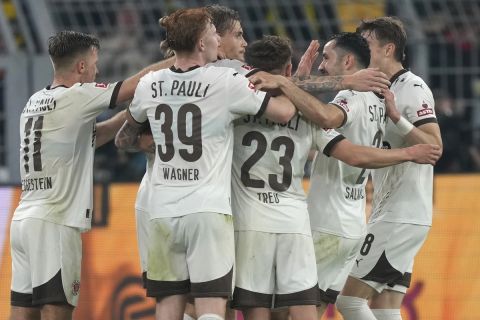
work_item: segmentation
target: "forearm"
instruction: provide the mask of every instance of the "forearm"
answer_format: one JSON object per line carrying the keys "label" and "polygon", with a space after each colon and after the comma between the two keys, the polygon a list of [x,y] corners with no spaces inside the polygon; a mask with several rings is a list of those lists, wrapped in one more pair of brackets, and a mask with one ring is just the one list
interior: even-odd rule
{"label": "forearm", "polygon": [[120,128],[126,119],[126,111],[124,110],[107,120],[100,122],[96,124],[96,148],[100,147],[113,139]]}
{"label": "forearm", "polygon": [[409,153],[407,148],[395,149],[391,149],[387,150],[374,148],[365,146],[353,145],[353,148],[350,149],[345,162],[350,165],[357,167],[370,169],[374,169],[381,168],[398,164],[408,161],[412,160],[412,157]]}
{"label": "forearm", "polygon": [[128,121],[125,121],[115,137],[115,145],[120,149],[125,150],[131,152],[136,152],[140,151],[139,144],[139,140],[141,129],[141,127],[135,127],[130,125]]}
{"label": "forearm", "polygon": [[423,144],[434,144],[443,147],[440,131],[438,124],[434,123],[429,123],[416,127],[412,124],[405,118],[401,117],[399,113],[394,113],[389,116],[392,121],[397,127],[404,136],[408,144],[408,145]]}
{"label": "forearm", "polygon": [[317,76],[312,75],[305,77],[298,77],[296,76],[292,77],[292,82],[300,88],[310,93],[319,93],[335,91],[343,90],[345,87],[343,84],[344,80],[344,76]]}
{"label": "forearm", "polygon": [[292,82],[287,79],[281,83],[280,90],[290,99],[295,106],[304,116],[320,126],[324,128],[337,128],[343,121],[343,115],[340,110],[322,102],[298,87]]}

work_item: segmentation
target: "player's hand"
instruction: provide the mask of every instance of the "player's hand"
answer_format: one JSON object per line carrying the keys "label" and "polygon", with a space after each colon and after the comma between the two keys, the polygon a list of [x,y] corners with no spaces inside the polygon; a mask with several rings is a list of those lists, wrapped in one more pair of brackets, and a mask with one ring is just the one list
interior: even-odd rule
{"label": "player's hand", "polygon": [[138,136],[138,150],[147,153],[155,153],[155,143],[152,135],[148,133],[143,133]]}
{"label": "player's hand", "polygon": [[348,76],[344,76],[344,88],[364,92],[368,91],[372,91],[381,94],[383,90],[389,90],[390,82],[386,74],[382,72],[377,68],[368,68],[357,71],[353,74]]}
{"label": "player's hand", "polygon": [[433,165],[437,162],[441,155],[441,149],[438,145],[428,144],[417,144],[407,148],[407,152],[412,156],[412,161],[419,164],[429,164]]}
{"label": "player's hand", "polygon": [[312,40],[309,46],[305,52],[302,56],[297,68],[296,72],[294,76],[295,77],[301,80],[309,76],[311,72],[313,65],[319,54],[318,50],[320,45],[318,40]]}
{"label": "player's hand", "polygon": [[273,75],[266,72],[261,71],[256,73],[249,77],[250,82],[255,86],[255,89],[260,90],[270,90],[279,88],[284,81],[288,81],[285,77],[278,75]]}
{"label": "player's hand", "polygon": [[387,116],[395,123],[396,123],[400,120],[401,115],[396,106],[395,97],[394,93],[390,90],[388,89],[384,89],[386,90],[382,90],[381,94],[384,96],[386,109]]}

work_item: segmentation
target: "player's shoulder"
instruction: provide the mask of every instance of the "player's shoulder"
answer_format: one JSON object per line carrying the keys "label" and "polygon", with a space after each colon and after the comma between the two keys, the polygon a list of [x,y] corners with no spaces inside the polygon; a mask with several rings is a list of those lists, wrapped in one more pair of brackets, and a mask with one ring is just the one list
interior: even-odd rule
{"label": "player's shoulder", "polygon": [[429,97],[433,97],[431,90],[425,81],[419,76],[410,71],[407,71],[398,77],[392,84],[391,90],[395,93],[397,99],[410,99],[417,96]]}
{"label": "player's shoulder", "polygon": [[234,70],[238,74],[244,75],[245,76],[255,69],[241,61],[233,59],[221,59],[206,65],[208,66],[219,67],[230,68]]}

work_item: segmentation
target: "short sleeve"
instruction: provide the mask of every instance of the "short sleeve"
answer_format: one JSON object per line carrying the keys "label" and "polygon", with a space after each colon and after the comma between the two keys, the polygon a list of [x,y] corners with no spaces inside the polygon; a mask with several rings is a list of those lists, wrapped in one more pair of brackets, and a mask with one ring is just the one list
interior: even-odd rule
{"label": "short sleeve", "polygon": [[361,96],[350,90],[341,90],[330,103],[341,110],[344,114],[344,121],[339,128],[347,126],[354,121],[358,113],[360,104],[358,99],[361,99]]}
{"label": "short sleeve", "polygon": [[118,93],[123,82],[118,82],[110,84],[104,83],[93,83],[85,83],[77,84],[74,88],[78,98],[84,100],[84,106],[82,111],[89,115],[95,116],[102,112],[108,108],[114,108],[116,104]]}
{"label": "short sleeve", "polygon": [[226,93],[230,110],[234,115],[234,119],[247,114],[255,115],[259,117],[263,114],[270,98],[270,94],[255,89],[253,84],[244,76],[230,69],[228,76],[228,88]]}
{"label": "short sleeve", "polygon": [[324,154],[329,157],[332,149],[339,142],[346,138],[334,129],[327,129],[317,128],[314,135],[315,147],[316,149]]}
{"label": "short sleeve", "polygon": [[405,86],[401,92],[396,95],[397,109],[402,110],[402,114],[406,119],[417,127],[423,124],[430,123],[436,123],[435,106],[433,96],[430,90],[425,83],[412,81],[412,82]]}
{"label": "short sleeve", "polygon": [[128,111],[132,117],[135,121],[141,124],[145,123],[148,119],[145,106],[146,107],[147,103],[145,103],[144,99],[147,88],[147,83],[149,83],[148,79],[151,77],[151,73],[148,74],[141,78],[136,88],[133,99],[129,107],[128,106]]}

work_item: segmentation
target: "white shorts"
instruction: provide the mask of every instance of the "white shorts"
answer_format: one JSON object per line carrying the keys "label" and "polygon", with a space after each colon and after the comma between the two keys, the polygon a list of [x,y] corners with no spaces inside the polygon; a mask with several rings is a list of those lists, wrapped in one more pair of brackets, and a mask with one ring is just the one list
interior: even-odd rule
{"label": "white shorts", "polygon": [[299,234],[281,234],[252,231],[235,231],[236,259],[236,285],[232,304],[234,308],[241,309],[255,307],[272,307],[272,300],[274,296],[274,307],[282,307],[300,305],[319,305],[314,249],[311,236]]}
{"label": "white shorts", "polygon": [[143,284],[146,288],[146,272],[147,268],[148,248],[149,241],[148,234],[148,229],[150,218],[148,212],[140,209],[136,209],[136,225],[137,241],[140,259],[140,263],[142,272]]}
{"label": "white shorts", "polygon": [[195,213],[180,217],[151,219],[149,225],[149,242],[147,273],[147,296],[159,298],[173,295],[190,293],[194,297],[230,297],[232,293],[233,269],[235,256],[234,251],[233,216],[216,213]]}
{"label": "white shorts", "polygon": [[372,287],[379,293],[386,289],[405,293],[410,284],[414,258],[422,246],[430,229],[430,226],[416,225],[412,224],[377,221],[367,225],[367,234],[361,246],[354,265],[349,275],[363,281]]}
{"label": "white shorts", "polygon": [[46,304],[59,303],[69,304],[73,307],[77,305],[79,295],[82,251],[81,234],[78,229],[38,219],[28,218],[21,220],[12,220],[10,233],[12,264],[11,305],[22,307],[42,306]]}
{"label": "white shorts", "polygon": [[364,239],[351,239],[318,231],[312,231],[312,235],[314,244],[317,268],[318,282],[320,290],[321,300],[327,303],[334,304],[339,293],[342,289],[347,279],[361,245]]}

